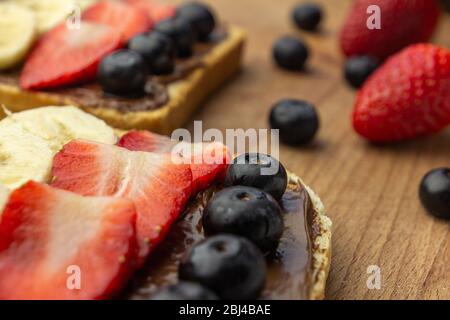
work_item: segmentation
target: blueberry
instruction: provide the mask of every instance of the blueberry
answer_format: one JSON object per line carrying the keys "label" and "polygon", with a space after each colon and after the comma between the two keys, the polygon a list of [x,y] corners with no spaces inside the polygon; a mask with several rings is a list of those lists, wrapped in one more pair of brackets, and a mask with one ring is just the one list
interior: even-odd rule
{"label": "blueberry", "polygon": [[355,88],[361,87],[368,77],[377,69],[379,65],[378,61],[374,58],[369,56],[356,56],[348,59],[345,64],[345,78],[350,85]]}
{"label": "blueberry", "polygon": [[158,23],[154,28],[154,30],[162,33],[170,37],[173,41],[175,45],[177,56],[181,58],[186,58],[191,56],[193,52],[193,46],[196,40],[196,36],[194,31],[189,22],[185,18],[179,17],[164,20]]}
{"label": "blueberry", "polygon": [[245,238],[224,234],[211,237],[195,245],[185,257],[183,257],[179,266],[179,278],[182,280],[197,282],[217,293],[220,298],[230,300],[256,299],[259,295],[264,287],[267,267],[263,255],[256,246]]}
{"label": "blueberry", "polygon": [[283,100],[275,104],[272,108],[269,121],[272,129],[279,129],[280,139],[283,142],[290,145],[302,145],[308,143],[313,140],[319,128],[319,118],[315,108],[313,105],[305,101],[291,99]]}
{"label": "blueberry", "polygon": [[177,17],[182,17],[189,21],[197,34],[199,40],[204,41],[208,40],[209,36],[214,29],[216,25],[215,17],[210,8],[204,4],[197,2],[191,2],[189,3],[183,4],[177,8]]}
{"label": "blueberry", "polygon": [[420,185],[419,194],[423,206],[433,215],[439,218],[446,219],[450,219],[450,168],[439,168],[431,171],[423,178]]}
{"label": "blueberry", "polygon": [[295,23],[299,28],[304,30],[311,31],[316,30],[322,18],[322,12],[321,8],[317,5],[313,4],[302,4],[295,7],[293,13],[293,19]]}
{"label": "blueberry", "polygon": [[206,234],[211,235],[222,233],[226,233],[238,235],[246,238],[250,240],[255,244],[264,252],[269,251],[277,247],[278,243],[283,231],[284,225],[280,207],[273,197],[261,190],[252,187],[240,186],[226,188],[214,195],[207,205],[203,215],[203,227]]}
{"label": "blueberry", "polygon": [[167,286],[159,290],[156,294],[151,297],[151,300],[218,300],[218,298],[213,292],[201,285],[193,282],[187,282],[183,281],[176,284]]}
{"label": "blueberry", "polygon": [[287,174],[285,169],[282,164],[272,157],[265,154],[247,153],[237,157],[229,167],[227,171],[224,183],[226,187],[240,185],[254,187],[262,190],[270,194],[277,200],[281,199],[287,187]]}
{"label": "blueberry", "polygon": [[278,65],[283,68],[289,70],[299,70],[303,68],[306,61],[309,55],[309,51],[305,44],[297,38],[289,36],[285,36],[276,41],[273,48],[273,56]]}
{"label": "blueberry", "polygon": [[98,69],[97,78],[104,92],[117,95],[128,96],[142,95],[144,92],[147,79],[147,66],[142,56],[134,51],[124,49],[113,52],[102,60]]}
{"label": "blueberry", "polygon": [[129,49],[139,53],[145,60],[149,69],[149,73],[157,75],[169,74],[174,70],[175,56],[175,50],[173,42],[167,35],[159,32],[152,32],[148,34],[141,34],[136,36],[129,41],[128,46]]}

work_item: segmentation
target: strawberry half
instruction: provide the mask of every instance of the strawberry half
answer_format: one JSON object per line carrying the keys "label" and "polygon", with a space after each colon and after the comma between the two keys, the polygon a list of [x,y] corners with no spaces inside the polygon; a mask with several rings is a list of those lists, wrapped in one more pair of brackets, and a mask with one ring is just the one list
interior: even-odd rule
{"label": "strawberry half", "polygon": [[377,142],[387,142],[403,140],[437,132],[450,124],[450,50],[429,44],[420,44],[411,46],[393,56],[370,77],[359,92],[356,101],[353,114],[353,126],[358,133],[369,140]]}
{"label": "strawberry half", "polygon": [[[370,55],[382,60],[401,49],[413,43],[424,42],[428,41],[432,35],[436,27],[440,10],[436,0],[356,0],[348,16],[341,32],[340,42],[343,53],[348,57],[356,55]],[[367,25],[370,14],[367,13],[367,9],[373,5],[379,6],[381,13],[381,29],[369,29]]]}
{"label": "strawberry half", "polygon": [[161,21],[175,16],[176,12],[176,6],[169,4],[162,4],[152,0],[122,0],[125,2],[132,5],[145,10],[151,19],[155,24]]}
{"label": "strawberry half", "polygon": [[123,44],[127,43],[131,38],[140,33],[148,31],[151,27],[153,23],[146,11],[138,7],[129,5],[124,2],[115,0],[103,0],[91,6],[83,12],[82,17],[83,20],[98,23],[105,24],[115,28],[121,34]]}
{"label": "strawberry half", "polygon": [[[216,142],[210,143],[197,143],[191,144],[182,142],[181,144],[171,140],[167,137],[155,134],[148,131],[130,131],[119,140],[118,145],[130,150],[139,151],[143,151],[169,154],[174,150],[181,153],[179,154],[188,161],[185,162],[190,164],[193,182],[192,188],[194,193],[204,190],[214,182],[223,178],[227,169],[231,157],[228,148],[221,143]],[[176,148],[177,145],[182,148]]]}
{"label": "strawberry half", "polygon": [[65,24],[61,24],[50,31],[41,39],[31,53],[26,62],[20,77],[20,84],[23,89],[48,89],[75,84],[90,80],[95,79],[98,66],[102,58],[121,46],[120,37],[114,29],[105,25],[82,22],[80,29],[68,29]]}
{"label": "strawberry half", "polygon": [[139,244],[139,264],[143,262],[147,255],[165,235],[174,221],[178,218],[191,194],[192,173],[188,165],[174,163],[170,156],[144,152],[134,152],[115,146],[79,140],[74,140],[66,145],[55,157],[52,170],[54,178],[52,185],[56,187],[75,192],[82,195],[112,196],[130,198],[135,205],[137,213],[137,236]]}
{"label": "strawberry half", "polygon": [[0,225],[0,299],[98,299],[108,297],[122,287],[133,269],[133,260],[136,254],[135,222],[136,214],[132,202],[124,199],[99,197],[84,197],[39,183],[30,182],[12,193],[3,213]]}

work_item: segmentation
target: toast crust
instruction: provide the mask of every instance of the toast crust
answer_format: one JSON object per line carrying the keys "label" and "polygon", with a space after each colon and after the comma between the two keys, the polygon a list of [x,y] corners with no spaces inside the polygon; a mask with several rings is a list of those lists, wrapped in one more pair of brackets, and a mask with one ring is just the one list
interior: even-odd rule
{"label": "toast crust", "polygon": [[114,109],[101,107],[88,107],[78,104],[69,97],[52,93],[25,91],[14,85],[0,83],[0,102],[14,113],[33,108],[50,105],[73,105],[104,120],[110,126],[126,130],[133,129],[144,129],[166,135],[185,124],[202,102],[225,82],[239,71],[245,39],[245,33],[239,27],[229,26],[227,30],[227,37],[211,49],[202,59],[202,66],[194,70],[186,77],[167,86],[168,93],[170,98],[168,103],[154,110],[122,112]]}
{"label": "toast crust", "polygon": [[297,176],[293,172],[288,172],[288,188],[297,185],[302,185],[308,193],[314,210],[311,222],[311,229],[315,231],[311,234],[312,270],[312,283],[309,296],[310,300],[321,300],[325,298],[325,290],[331,262],[331,244],[332,222],[325,212],[325,208],[321,200],[318,195]]}

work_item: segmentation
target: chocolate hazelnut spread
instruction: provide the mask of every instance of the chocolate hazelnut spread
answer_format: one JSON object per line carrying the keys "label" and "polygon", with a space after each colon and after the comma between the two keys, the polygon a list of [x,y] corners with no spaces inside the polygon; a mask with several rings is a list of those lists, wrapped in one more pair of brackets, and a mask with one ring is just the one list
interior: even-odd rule
{"label": "chocolate hazelnut spread", "polygon": [[[280,203],[283,209],[285,228],[279,245],[276,252],[267,257],[268,267],[266,285],[262,295],[262,299],[308,299],[311,285],[310,281],[311,247],[310,236],[312,232],[310,222],[314,213],[311,201],[307,192],[303,187],[297,184],[290,184]],[[183,217],[173,228],[165,239],[151,256],[145,268],[136,274],[123,297],[127,299],[148,299],[162,286],[176,282],[178,275],[178,264],[182,256],[189,250],[192,245],[205,238],[202,228],[201,219],[204,207],[213,194],[211,190],[200,195],[186,211]]]}
{"label": "chocolate hazelnut spread", "polygon": [[[170,99],[167,88],[169,84],[184,78],[191,72],[196,69],[202,67],[204,56],[216,45],[228,37],[225,27],[219,27],[211,34],[208,42],[197,44],[194,49],[194,53],[190,58],[177,61],[175,67],[174,71],[171,75],[163,76],[149,76],[143,95],[138,97],[122,97],[105,94],[99,84],[95,82],[88,83],[77,86],[45,91],[57,99],[60,98],[61,104],[65,104],[68,99],[75,104],[90,108],[110,108],[123,112],[144,111],[156,109],[166,104]],[[2,83],[10,85],[19,86],[19,80],[20,70],[17,69],[0,73],[0,84]]]}

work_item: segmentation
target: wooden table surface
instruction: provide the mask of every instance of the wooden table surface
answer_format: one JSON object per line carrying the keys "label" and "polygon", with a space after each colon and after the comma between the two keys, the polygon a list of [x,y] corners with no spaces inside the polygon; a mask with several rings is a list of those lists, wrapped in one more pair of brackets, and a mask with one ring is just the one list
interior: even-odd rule
{"label": "wooden table surface", "polygon": [[[450,166],[450,129],[436,136],[406,143],[382,147],[366,143],[353,132],[350,119],[355,93],[342,79],[343,59],[338,48],[337,35],[351,2],[346,0],[330,0],[316,1],[324,6],[326,15],[322,32],[315,34],[301,33],[292,26],[289,17],[292,6],[299,1],[291,0],[276,1],[272,0],[209,0],[223,20],[244,27],[248,33],[248,40],[242,73],[232,82],[211,98],[193,119],[203,121],[204,128],[267,128],[268,113],[272,104],[282,98],[297,98],[309,100],[317,106],[321,120],[321,128],[316,142],[311,146],[300,148],[281,146],[281,159],[285,166],[299,175],[320,195],[333,222],[333,254],[326,294],[327,299],[450,299],[450,241],[449,224],[429,216],[420,205],[418,197],[419,181],[428,170],[442,166]],[[312,53],[306,73],[289,73],[280,70],[272,64],[271,47],[275,39],[284,34],[295,34],[305,39]],[[439,29],[433,41],[450,48],[450,16],[446,15],[442,20]],[[381,272],[381,290],[367,289],[367,268],[371,265],[379,265]]]}

